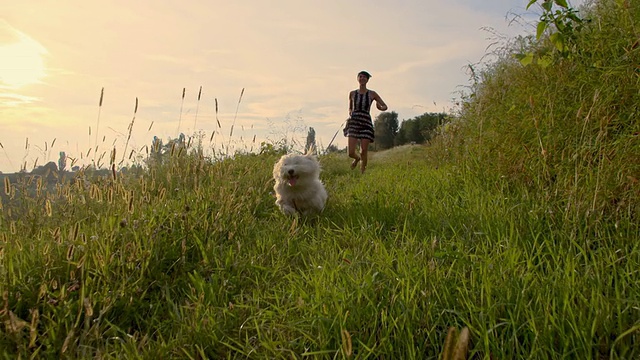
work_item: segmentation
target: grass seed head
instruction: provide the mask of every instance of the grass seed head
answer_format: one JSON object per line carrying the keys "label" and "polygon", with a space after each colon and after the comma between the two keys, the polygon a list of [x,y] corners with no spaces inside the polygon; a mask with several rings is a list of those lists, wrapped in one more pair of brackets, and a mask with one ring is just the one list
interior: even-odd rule
{"label": "grass seed head", "polygon": [[51,202],[48,198],[45,202],[45,210],[48,217],[51,217],[52,215],[52,207]]}
{"label": "grass seed head", "polygon": [[129,213],[133,213],[134,211],[134,199],[135,199],[134,195],[134,191],[132,189],[130,192],[128,204],[128,209]]}
{"label": "grass seed head", "polygon": [[341,333],[342,343],[342,349],[344,354],[347,358],[351,356],[352,354],[352,342],[350,334],[346,329],[342,329]]}
{"label": "grass seed head", "polygon": [[29,327],[30,331],[30,337],[29,348],[33,348],[36,344],[37,339],[38,335],[39,310],[36,308],[31,310],[30,309],[31,315],[31,323]]}
{"label": "grass seed head", "polygon": [[66,259],[70,261],[73,257],[74,252],[75,248],[73,244],[70,244],[67,251]]}

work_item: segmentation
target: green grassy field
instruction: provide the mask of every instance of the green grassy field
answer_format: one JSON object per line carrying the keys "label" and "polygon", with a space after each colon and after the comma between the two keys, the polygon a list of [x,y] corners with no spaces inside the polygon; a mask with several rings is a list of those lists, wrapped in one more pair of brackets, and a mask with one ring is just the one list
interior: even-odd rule
{"label": "green grassy field", "polygon": [[19,175],[5,177],[0,213],[0,353],[5,358],[74,358],[303,359],[307,358],[452,359],[447,335],[453,329],[462,329],[457,349],[472,359],[640,359],[640,83],[640,1],[593,0],[577,19],[561,0],[543,2],[548,27],[537,36],[520,37],[504,44],[496,62],[472,68],[472,85],[428,146],[405,146],[372,154],[366,174],[348,170],[350,162],[344,152],[320,156],[329,199],[323,215],[311,219],[287,218],[274,206],[272,169],[279,156],[277,144],[262,144],[263,155],[241,154],[222,159],[208,158],[196,147],[151,156],[137,170],[77,180],[65,175],[52,185],[38,176]]}
{"label": "green grassy field", "polygon": [[469,354],[477,358],[632,358],[640,354],[638,338],[640,247],[637,224],[621,223],[599,234],[570,233],[553,210],[506,186],[499,178],[480,179],[461,169],[434,159],[428,147],[410,146],[374,154],[366,175],[351,170],[345,154],[322,156],[323,175],[330,197],[323,215],[313,219],[290,219],[279,213],[273,202],[271,171],[277,155],[246,155],[210,164],[191,156],[176,157],[168,166],[138,178],[105,179],[87,187],[67,184],[14,203],[4,201],[0,236],[4,327],[0,333],[0,348],[5,357],[194,358],[439,358],[449,327],[469,327],[471,338]]}

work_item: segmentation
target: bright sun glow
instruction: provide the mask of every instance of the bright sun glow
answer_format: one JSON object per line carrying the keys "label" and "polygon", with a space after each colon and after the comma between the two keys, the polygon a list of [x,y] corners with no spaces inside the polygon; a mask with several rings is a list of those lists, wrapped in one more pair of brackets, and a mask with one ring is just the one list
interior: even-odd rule
{"label": "bright sun glow", "polygon": [[30,84],[37,83],[46,75],[43,55],[47,53],[45,48],[37,42],[20,32],[14,31],[16,40],[9,43],[0,44],[0,87],[15,89]]}

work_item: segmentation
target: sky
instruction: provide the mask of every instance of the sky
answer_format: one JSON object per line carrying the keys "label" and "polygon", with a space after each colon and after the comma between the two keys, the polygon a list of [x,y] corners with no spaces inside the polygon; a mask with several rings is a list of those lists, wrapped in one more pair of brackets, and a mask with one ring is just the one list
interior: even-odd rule
{"label": "sky", "polygon": [[[239,0],[235,1],[201,0],[22,1],[0,0],[0,171],[7,173],[56,161],[62,150],[80,166],[92,162],[108,166],[110,151],[115,148],[117,160],[146,155],[146,146],[157,136],[164,140],[201,131],[204,148],[229,146],[230,150],[255,151],[262,141],[277,142],[283,139],[305,141],[308,127],[313,127],[320,148],[328,146],[348,115],[348,92],[358,87],[356,76],[361,69],[373,74],[367,87],[376,91],[402,121],[429,112],[449,112],[469,85],[468,66],[480,67],[491,61],[491,52],[515,36],[533,33],[539,9],[524,10],[529,0],[351,0],[306,1],[302,0]],[[340,132],[332,144],[344,149],[347,141]],[[373,118],[380,112],[372,108]]]}

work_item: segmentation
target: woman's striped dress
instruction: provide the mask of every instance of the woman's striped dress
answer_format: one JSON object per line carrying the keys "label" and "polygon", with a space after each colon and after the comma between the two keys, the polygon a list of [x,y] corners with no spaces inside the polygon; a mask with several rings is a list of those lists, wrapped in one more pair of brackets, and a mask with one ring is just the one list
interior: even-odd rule
{"label": "woman's striped dress", "polygon": [[366,139],[372,142],[374,141],[374,128],[370,112],[370,107],[372,100],[369,95],[369,90],[363,94],[360,94],[358,90],[355,90],[353,102],[353,108],[351,113],[351,117],[347,120],[347,124],[343,131],[345,137],[351,137],[361,139]]}

